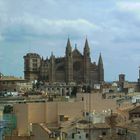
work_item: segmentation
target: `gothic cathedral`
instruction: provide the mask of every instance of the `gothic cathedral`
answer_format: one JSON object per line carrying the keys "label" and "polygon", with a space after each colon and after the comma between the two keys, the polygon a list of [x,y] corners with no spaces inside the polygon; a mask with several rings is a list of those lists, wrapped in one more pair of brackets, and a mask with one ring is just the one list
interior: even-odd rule
{"label": "gothic cathedral", "polygon": [[82,55],[79,50],[75,47],[73,51],[70,41],[70,39],[68,38],[66,47],[65,56],[56,58],[52,53],[49,59],[45,59],[45,60],[35,53],[29,53],[24,56],[24,75],[26,80],[36,80],[45,81],[50,83],[59,82],[64,82],[68,84],[69,83],[74,82],[78,84],[88,84],[92,85],[96,83],[102,83],[104,80],[104,71],[103,62],[101,54],[100,53],[98,64],[94,63],[96,62],[91,62],[90,53],[90,49],[88,44],[88,40],[86,39]]}

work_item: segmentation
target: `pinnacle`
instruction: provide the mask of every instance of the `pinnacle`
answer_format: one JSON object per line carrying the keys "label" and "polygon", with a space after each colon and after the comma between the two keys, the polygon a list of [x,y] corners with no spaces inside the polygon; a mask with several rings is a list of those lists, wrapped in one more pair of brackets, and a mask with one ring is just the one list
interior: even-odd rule
{"label": "pinnacle", "polygon": [[67,47],[71,47],[70,39],[68,37],[67,43]]}
{"label": "pinnacle", "polygon": [[100,52],[99,60],[98,64],[100,65],[103,64],[102,56]]}
{"label": "pinnacle", "polygon": [[88,48],[89,49],[88,41],[87,37],[85,43],[85,48]]}

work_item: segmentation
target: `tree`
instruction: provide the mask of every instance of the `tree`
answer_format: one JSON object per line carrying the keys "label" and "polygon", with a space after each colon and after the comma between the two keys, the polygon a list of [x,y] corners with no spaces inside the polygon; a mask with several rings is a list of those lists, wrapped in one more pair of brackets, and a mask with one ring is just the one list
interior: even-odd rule
{"label": "tree", "polygon": [[9,105],[8,105],[4,106],[3,114],[4,113],[5,114],[9,114],[13,112],[13,106]]}

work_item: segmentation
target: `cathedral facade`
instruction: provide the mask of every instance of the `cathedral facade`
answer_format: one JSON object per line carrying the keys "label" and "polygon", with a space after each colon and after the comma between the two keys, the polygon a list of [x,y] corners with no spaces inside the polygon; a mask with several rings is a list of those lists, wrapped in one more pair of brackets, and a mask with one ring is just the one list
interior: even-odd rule
{"label": "cathedral facade", "polygon": [[88,84],[92,85],[96,83],[102,83],[104,80],[104,71],[103,62],[101,54],[100,53],[98,64],[94,63],[96,62],[91,62],[90,53],[90,49],[88,44],[88,40],[86,39],[83,51],[83,55],[76,47],[73,51],[70,41],[68,37],[66,48],[65,55],[64,57],[58,57],[56,58],[52,53],[50,57],[50,58],[45,59],[45,60],[35,53],[29,53],[24,56],[24,76],[26,80],[37,80],[44,81],[52,83],[57,82],[64,82],[68,84],[69,83],[74,82],[78,84]]}

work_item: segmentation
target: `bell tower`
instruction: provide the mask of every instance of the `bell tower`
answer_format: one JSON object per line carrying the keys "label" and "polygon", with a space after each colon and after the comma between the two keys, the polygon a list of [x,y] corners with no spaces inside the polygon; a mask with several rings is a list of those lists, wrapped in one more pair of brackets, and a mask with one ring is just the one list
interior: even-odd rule
{"label": "bell tower", "polygon": [[50,66],[49,70],[50,72],[49,76],[49,80],[51,83],[55,82],[55,56],[53,55],[53,51],[51,54],[50,61]]}
{"label": "bell tower", "polygon": [[90,65],[91,61],[90,54],[90,48],[89,47],[87,37],[86,39],[83,53],[84,55],[84,82],[87,84],[91,83],[90,82]]}
{"label": "bell tower", "polygon": [[65,60],[66,66],[65,64],[66,68],[65,69],[66,73],[65,78],[66,76],[66,83],[69,83],[73,81],[73,62],[72,49],[69,37],[67,41],[65,56],[66,54]]}

